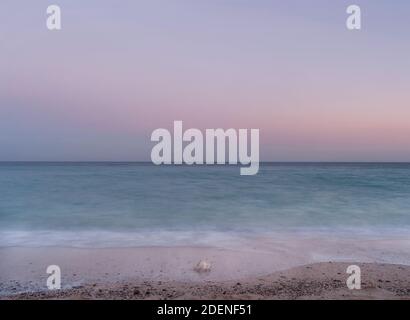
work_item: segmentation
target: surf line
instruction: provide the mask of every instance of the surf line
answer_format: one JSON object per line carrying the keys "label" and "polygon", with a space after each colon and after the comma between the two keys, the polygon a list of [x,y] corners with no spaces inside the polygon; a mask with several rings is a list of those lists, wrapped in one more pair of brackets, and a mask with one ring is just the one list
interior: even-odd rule
{"label": "surf line", "polygon": [[[161,128],[154,130],[151,135],[151,141],[158,142],[152,149],[151,154],[151,161],[157,165],[185,164],[190,165],[212,165],[216,164],[221,165],[237,165],[239,163],[245,167],[240,168],[240,175],[256,175],[259,170],[259,129],[250,129],[250,141],[248,142],[248,129],[229,129],[225,130],[221,129],[205,129],[205,140],[203,134],[200,129],[191,128],[183,131],[183,121],[174,121],[173,126],[173,135],[168,129]],[[248,145],[250,146],[250,153],[248,156]],[[228,154],[228,162],[225,160]],[[204,147],[204,139],[205,141],[205,150]],[[228,144],[228,151],[226,150]]]}

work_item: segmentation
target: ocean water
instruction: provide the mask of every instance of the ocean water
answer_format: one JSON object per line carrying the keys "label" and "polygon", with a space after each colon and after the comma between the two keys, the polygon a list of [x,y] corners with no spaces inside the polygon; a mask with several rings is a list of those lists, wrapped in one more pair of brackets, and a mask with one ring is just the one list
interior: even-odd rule
{"label": "ocean water", "polygon": [[389,237],[410,235],[410,164],[366,163],[280,163],[262,164],[257,176],[241,176],[237,166],[156,166],[146,163],[0,163],[0,246],[83,246],[88,247],[209,244],[240,238],[296,234],[338,236]]}

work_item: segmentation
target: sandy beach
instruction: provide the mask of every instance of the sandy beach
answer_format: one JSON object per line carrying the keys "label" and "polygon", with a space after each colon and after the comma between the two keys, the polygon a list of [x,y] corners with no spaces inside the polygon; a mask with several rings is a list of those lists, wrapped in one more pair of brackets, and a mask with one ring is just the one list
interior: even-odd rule
{"label": "sandy beach", "polygon": [[[407,245],[406,241],[389,241],[357,242],[345,240],[345,243],[337,242],[338,252],[330,241],[319,246],[319,242],[311,241],[288,241],[286,246],[274,246],[275,250],[266,244],[266,248],[260,246],[251,250],[251,246],[242,248],[184,247],[100,248],[102,249],[45,247],[41,248],[0,248],[0,299],[410,299],[410,268],[408,264],[385,263],[380,260],[380,251],[385,252],[386,258],[392,261],[395,255],[407,258],[398,244]],[[46,286],[46,267],[52,264],[58,265],[61,269],[61,290],[48,290]],[[348,290],[346,283],[348,265],[356,264],[361,268],[362,290]],[[201,261],[210,268],[197,268]]]}
{"label": "sandy beach", "polygon": [[403,299],[410,300],[410,267],[399,265],[371,264],[358,264],[364,274],[361,290],[349,290],[346,286],[346,277],[345,270],[349,264],[328,262],[308,265],[294,268],[260,277],[243,279],[239,281],[203,281],[199,282],[155,281],[144,281],[132,280],[115,283],[104,283],[92,282],[69,289],[53,291],[29,292],[2,296],[1,299],[108,299],[166,299],[170,300],[197,299],[221,300],[238,299],[267,299],[271,300],[282,299],[347,299],[351,300],[362,299]]}

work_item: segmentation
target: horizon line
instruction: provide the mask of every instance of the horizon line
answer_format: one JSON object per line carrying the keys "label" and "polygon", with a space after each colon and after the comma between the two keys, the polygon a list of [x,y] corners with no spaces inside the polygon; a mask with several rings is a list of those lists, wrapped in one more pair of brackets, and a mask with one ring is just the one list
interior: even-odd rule
{"label": "horizon line", "polygon": [[[110,160],[0,160],[0,164],[3,163],[107,163],[128,164],[132,163],[141,164],[155,164],[150,161],[136,161],[120,160],[116,161]],[[410,161],[323,161],[319,160],[303,161],[299,161],[292,160],[288,161],[259,161],[259,164],[279,164],[284,163],[307,164],[324,163],[355,164],[410,164]],[[210,164],[205,163],[201,164],[195,164],[189,165],[185,163],[181,164],[162,164],[162,166],[168,165],[181,166],[189,166],[212,165],[241,165],[240,163],[236,164],[230,164],[227,162],[224,164],[220,164],[216,163]]]}

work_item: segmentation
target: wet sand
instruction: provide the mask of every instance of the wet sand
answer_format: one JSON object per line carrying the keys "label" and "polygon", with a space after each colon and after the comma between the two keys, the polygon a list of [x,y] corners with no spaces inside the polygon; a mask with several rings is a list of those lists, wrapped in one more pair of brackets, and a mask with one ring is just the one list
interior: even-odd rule
{"label": "wet sand", "polygon": [[94,282],[81,285],[75,288],[56,291],[47,291],[32,293],[26,293],[3,296],[2,299],[166,299],[170,300],[199,299],[285,299],[410,299],[410,267],[399,265],[373,264],[356,264],[361,268],[362,276],[362,288],[358,290],[349,290],[346,285],[346,267],[353,263],[336,263],[328,262],[307,265],[276,272],[270,275],[243,279],[239,281],[209,281],[193,282],[171,281],[123,281],[111,284]]}
{"label": "wet sand", "polygon": [[[274,243],[265,242],[234,248],[196,247],[152,247],[91,249],[47,247],[39,248],[0,248],[0,299],[218,299],[410,299],[410,273],[408,243],[407,239],[375,241],[355,241],[349,240],[325,243],[322,239],[305,241]],[[348,290],[346,283],[348,266],[353,264],[360,265],[362,274],[362,290]],[[52,291],[47,289],[46,282],[48,275],[46,271],[48,265],[58,265],[61,270],[62,290]]]}

